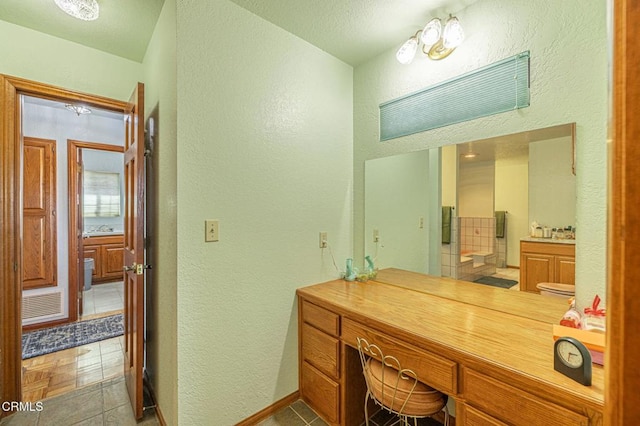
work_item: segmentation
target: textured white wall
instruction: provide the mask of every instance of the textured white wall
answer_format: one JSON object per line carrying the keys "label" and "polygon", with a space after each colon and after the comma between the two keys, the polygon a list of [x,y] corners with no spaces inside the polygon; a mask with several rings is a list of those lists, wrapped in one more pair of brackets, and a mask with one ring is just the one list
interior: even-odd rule
{"label": "textured white wall", "polygon": [[109,54],[52,36],[0,20],[0,40],[5,40],[0,45],[0,73],[58,86],[88,93],[100,95],[122,100],[128,99],[136,83],[142,79],[142,68],[140,63]]}
{"label": "textured white wall", "polygon": [[145,116],[154,116],[155,126],[154,148],[151,160],[154,180],[153,203],[147,207],[152,209],[153,222],[151,260],[152,284],[147,286],[147,348],[146,369],[164,419],[170,425],[178,425],[177,388],[177,194],[177,149],[176,29],[176,0],[166,0],[143,60],[145,91]]}
{"label": "textured white wall", "polygon": [[116,145],[122,145],[124,140],[124,128],[122,116],[115,114],[104,116],[97,114],[83,115],[79,116],[62,108],[23,102],[23,136],[56,140],[57,194],[57,251],[57,288],[46,288],[23,291],[23,296],[49,293],[59,290],[63,290],[63,307],[64,311],[62,315],[37,318],[23,322],[28,324],[68,317],[68,180],[67,139]]}
{"label": "textured white wall", "polygon": [[[455,146],[443,146],[441,150],[442,186],[442,206],[457,206],[457,175],[458,171],[457,150]],[[454,213],[455,217],[459,215]]]}
{"label": "textured white wall", "polygon": [[543,226],[558,227],[575,226],[576,210],[576,177],[572,172],[572,145],[570,137],[561,138],[530,143],[529,152],[529,222],[536,221]]}
{"label": "textured white wall", "polygon": [[[178,102],[177,197],[178,420],[178,424],[234,424],[298,389],[296,288],[337,277],[329,252],[318,248],[318,233],[324,230],[339,265],[352,254],[353,104],[352,68],[307,43],[226,0],[204,2],[187,1],[177,3],[177,62]],[[220,242],[204,243],[204,219],[220,220]]]}
{"label": "textured white wall", "polygon": [[516,160],[496,160],[495,167],[496,180],[495,201],[495,211],[507,211],[507,230],[506,234],[507,244],[507,266],[520,266],[520,239],[528,234],[529,230],[528,207],[528,162],[526,157],[522,157]]}
{"label": "textured white wall", "polygon": [[[366,185],[365,192],[365,206],[367,212],[371,212],[365,219],[365,227],[366,255],[376,256],[376,266],[380,268],[393,267],[427,273],[429,264],[428,250],[429,238],[429,167],[429,151],[400,155],[368,161],[366,165],[365,174]],[[373,241],[373,229],[378,229],[380,240],[377,246]],[[423,227],[418,226],[422,217]]]}
{"label": "textured white wall", "polygon": [[[481,0],[456,14],[466,31],[467,39],[450,57],[438,62],[430,61],[423,56],[419,57],[409,66],[400,66],[391,50],[356,68],[354,72],[354,204],[355,229],[354,247],[357,258],[364,245],[364,160],[390,155],[576,121],[577,125],[577,181],[576,225],[578,229],[576,278],[578,306],[590,304],[595,292],[605,297],[606,197],[606,160],[607,72],[606,1],[600,0],[586,3],[579,0],[550,1],[502,0]],[[519,53],[526,50],[531,51],[531,107],[449,126],[381,143],[378,134],[378,108],[379,104]]]}
{"label": "textured white wall", "polygon": [[494,217],[495,168],[494,161],[461,161],[459,164],[457,191],[458,203],[458,217]]}

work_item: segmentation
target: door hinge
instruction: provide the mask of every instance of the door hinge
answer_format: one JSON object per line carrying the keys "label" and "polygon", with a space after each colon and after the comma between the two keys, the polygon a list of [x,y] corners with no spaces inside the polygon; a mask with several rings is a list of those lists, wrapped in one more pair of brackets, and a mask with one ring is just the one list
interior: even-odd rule
{"label": "door hinge", "polygon": [[17,272],[18,270],[18,263],[16,262],[14,262],[14,272]]}

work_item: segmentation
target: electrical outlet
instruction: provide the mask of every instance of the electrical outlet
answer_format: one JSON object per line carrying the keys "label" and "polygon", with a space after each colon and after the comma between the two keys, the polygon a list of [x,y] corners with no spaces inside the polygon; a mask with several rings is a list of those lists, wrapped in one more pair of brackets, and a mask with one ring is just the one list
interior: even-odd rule
{"label": "electrical outlet", "polygon": [[379,231],[378,229],[374,229],[373,232],[373,242],[378,243],[380,239],[379,235]]}
{"label": "electrical outlet", "polygon": [[319,235],[319,247],[322,248],[327,248],[327,232],[320,232]]}
{"label": "electrical outlet", "polygon": [[424,227],[424,217],[420,217],[419,220],[419,229],[423,229]]}
{"label": "electrical outlet", "polygon": [[205,242],[215,242],[219,241],[219,224],[218,220],[205,220]]}

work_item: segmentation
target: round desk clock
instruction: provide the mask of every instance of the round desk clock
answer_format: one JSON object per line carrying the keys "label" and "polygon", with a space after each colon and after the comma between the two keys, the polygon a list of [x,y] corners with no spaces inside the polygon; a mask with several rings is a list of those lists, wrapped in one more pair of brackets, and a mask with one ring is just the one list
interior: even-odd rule
{"label": "round desk clock", "polygon": [[592,377],[592,364],[591,355],[588,349],[581,342],[574,338],[570,337],[559,337],[554,344],[554,369],[572,379],[586,386],[590,386]]}

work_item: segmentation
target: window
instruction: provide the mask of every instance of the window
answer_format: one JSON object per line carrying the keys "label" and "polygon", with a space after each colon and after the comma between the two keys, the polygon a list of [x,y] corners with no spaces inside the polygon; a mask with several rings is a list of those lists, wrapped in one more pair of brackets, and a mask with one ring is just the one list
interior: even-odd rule
{"label": "window", "polygon": [[120,173],[114,173],[91,171],[83,171],[83,217],[117,217],[121,215],[120,210]]}

